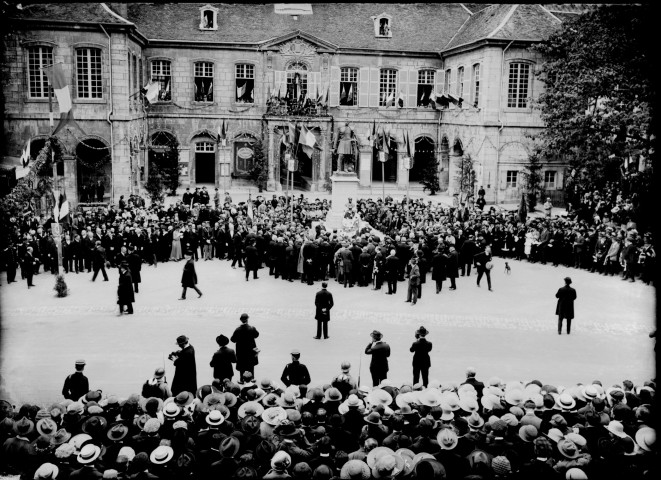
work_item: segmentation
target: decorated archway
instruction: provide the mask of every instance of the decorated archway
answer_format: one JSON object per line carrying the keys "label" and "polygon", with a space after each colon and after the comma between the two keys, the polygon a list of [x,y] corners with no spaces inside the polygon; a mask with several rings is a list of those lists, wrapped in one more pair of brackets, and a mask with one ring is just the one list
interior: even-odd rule
{"label": "decorated archway", "polygon": [[449,187],[450,152],[449,143],[448,138],[444,136],[441,141],[440,148],[440,168],[439,179],[440,191],[443,192],[447,191]]}
{"label": "decorated archway", "polygon": [[256,137],[248,133],[241,133],[233,139],[234,166],[233,171],[235,177],[247,178],[254,165],[254,152],[253,145],[256,140]]}
{"label": "decorated archway", "polygon": [[434,141],[429,137],[423,136],[415,139],[415,150],[413,154],[413,165],[409,173],[409,181],[414,182],[418,182],[422,179],[424,172],[435,159],[435,146]]}
{"label": "decorated archway", "polygon": [[[385,153],[385,162],[383,166],[383,172],[386,182],[396,182],[397,180],[398,164],[397,151],[398,145],[396,139],[389,135],[388,152]],[[382,163],[380,160],[380,155],[381,149],[373,148],[372,169],[372,181],[383,181],[382,172]],[[377,143],[379,146],[383,146],[383,141],[380,134]]]}
{"label": "decorated archway", "polygon": [[102,202],[106,202],[110,199],[112,183],[112,166],[110,149],[108,143],[100,137],[89,137],[79,142],[76,147],[75,152],[77,167],[77,181],[79,201],[83,203]]}

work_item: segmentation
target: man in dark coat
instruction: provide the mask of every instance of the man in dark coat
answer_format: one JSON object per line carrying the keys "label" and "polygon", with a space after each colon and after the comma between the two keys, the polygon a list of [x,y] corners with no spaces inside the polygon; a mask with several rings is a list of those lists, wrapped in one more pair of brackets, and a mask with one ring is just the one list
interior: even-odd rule
{"label": "man in dark coat", "polygon": [[468,384],[472,385],[475,389],[477,393],[477,400],[479,401],[483,394],[483,390],[485,386],[484,383],[476,379],[476,370],[472,367],[468,367],[466,370],[466,380],[461,384]]}
{"label": "man in dark coat", "polygon": [[195,290],[198,294],[198,298],[202,296],[202,293],[196,285],[197,283],[197,277],[195,269],[195,265],[194,260],[189,251],[185,255],[185,259],[187,256],[187,261],[184,268],[181,281],[183,289],[182,294],[180,300],[186,300],[186,292],[187,288],[191,288]]}
{"label": "man in dark coat", "polygon": [[131,250],[131,251],[127,258],[127,261],[130,272],[130,274],[133,284],[135,293],[139,293],[139,288],[138,284],[141,283],[141,269],[142,259],[135,250]]}
{"label": "man in dark coat", "polygon": [[473,235],[469,235],[467,240],[463,243],[460,250],[461,272],[461,276],[470,275],[471,271],[471,267],[473,263],[473,259],[478,250]]}
{"label": "man in dark coat", "polygon": [[474,256],[474,260],[477,267],[478,274],[477,279],[477,286],[479,287],[483,275],[486,276],[489,291],[493,291],[491,285],[491,280],[490,273],[492,266],[492,260],[491,249],[488,245],[484,251]]}
{"label": "man in dark coat", "polygon": [[314,339],[320,339],[323,330],[324,339],[328,339],[328,322],[330,319],[330,310],[334,305],[333,297],[331,293],[327,291],[328,284],[324,281],[322,284],[322,289],[316,294],[315,301],[316,312],[315,317],[317,321],[317,333]]}
{"label": "man in dark coat", "polygon": [[259,256],[259,252],[256,246],[256,240],[251,240],[250,244],[246,247],[244,251],[245,259],[245,263],[246,281],[250,280],[249,279],[249,275],[250,271],[253,271],[253,279],[258,279],[257,272],[260,265]]}
{"label": "man in dark coat", "polygon": [[429,333],[425,327],[421,326],[415,333],[416,340],[409,349],[414,354],[412,363],[413,369],[413,384],[418,383],[421,375],[424,387],[427,387],[429,370],[431,363],[429,353],[432,349],[432,343],[426,340],[426,335]]}
{"label": "man in dark coat", "polygon": [[82,373],[86,364],[85,360],[76,360],[75,365],[75,372],[67,376],[63,385],[62,394],[65,399],[69,399],[75,401],[79,400],[84,395],[90,391],[88,378]]}
{"label": "man in dark coat", "polygon": [[390,251],[390,255],[386,258],[385,263],[386,277],[388,285],[388,290],[387,295],[396,294],[397,289],[397,285],[399,270],[399,259],[396,255],[395,249]]}
{"label": "man in dark coat", "polygon": [[95,248],[92,255],[92,264],[94,271],[92,281],[96,281],[95,280],[100,270],[103,275],[105,281],[109,280],[105,269],[106,255],[105,249],[102,247],[100,239],[95,242]]}
{"label": "man in dark coat", "polygon": [[446,277],[450,279],[451,285],[449,289],[452,290],[456,290],[456,282],[455,280],[458,276],[458,254],[454,246],[451,245],[445,255],[445,273]]}
{"label": "man in dark coat", "polygon": [[387,378],[387,373],[389,369],[388,358],[390,355],[390,348],[388,344],[382,341],[382,336],[381,332],[374,330],[371,334],[372,342],[365,348],[365,354],[373,356],[370,363],[370,371],[372,378],[373,386],[378,386],[381,382],[383,380]]}
{"label": "man in dark coat", "polygon": [[558,317],[558,334],[561,334],[563,319],[567,319],[567,334],[570,335],[571,322],[574,317],[574,301],[577,297],[575,289],[569,286],[572,282],[571,278],[567,277],[564,280],[565,286],[561,287],[556,294],[557,301],[556,314]]}
{"label": "man in dark coat", "polygon": [[440,249],[437,248],[432,259],[432,280],[434,280],[436,284],[436,294],[440,293],[442,289],[443,283],[446,279],[446,269],[445,265],[446,260],[445,256]]}
{"label": "man in dark coat", "polygon": [[255,340],[259,335],[258,329],[248,324],[249,315],[243,313],[240,318],[241,324],[234,332],[230,340],[236,344],[236,349],[237,363],[236,367],[241,377],[244,372],[250,372],[254,376],[254,366],[258,364],[258,351]]}
{"label": "man in dark coat", "polygon": [[297,350],[292,350],[291,354],[292,362],[286,365],[281,376],[281,380],[287,387],[291,385],[308,385],[311,380],[309,372],[306,366],[299,362],[300,356],[300,352]]}
{"label": "man in dark coat", "polygon": [[173,361],[175,368],[175,372],[172,384],[172,395],[175,396],[182,392],[190,392],[195,393],[197,389],[197,375],[195,355],[195,351],[192,345],[190,345],[188,337],[184,335],[180,335],[176,340],[180,350],[176,352],[171,353],[168,358]]}
{"label": "man in dark coat", "polygon": [[222,381],[226,379],[231,380],[234,375],[233,365],[238,361],[234,349],[228,347],[229,340],[226,336],[221,334],[215,339],[220,348],[214,354],[209,365],[213,368],[213,378]]}
{"label": "man in dark coat", "polygon": [[27,282],[28,288],[35,286],[33,283],[34,268],[34,264],[33,247],[27,247],[27,251],[22,260],[21,267],[21,271],[22,275],[26,278]]}
{"label": "man in dark coat", "polygon": [[129,268],[127,264],[125,263],[119,265],[119,273],[118,292],[117,290],[118,298],[117,303],[119,306],[119,315],[121,316],[124,312],[124,306],[126,306],[126,313],[133,314],[133,310],[132,303],[135,301],[133,289],[133,282]]}

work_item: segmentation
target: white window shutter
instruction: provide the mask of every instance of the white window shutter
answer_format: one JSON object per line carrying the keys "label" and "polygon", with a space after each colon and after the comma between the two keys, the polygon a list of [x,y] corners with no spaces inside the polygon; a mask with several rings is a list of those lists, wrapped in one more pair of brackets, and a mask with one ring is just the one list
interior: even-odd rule
{"label": "white window shutter", "polygon": [[367,66],[363,68],[360,68],[359,75],[359,107],[369,107],[370,83],[370,70]]}
{"label": "white window shutter", "polygon": [[564,187],[563,180],[564,182],[563,174],[564,173],[560,170],[556,172],[556,190],[562,190]]}
{"label": "white window shutter", "polygon": [[377,68],[370,68],[370,79],[369,102],[369,107],[379,107],[379,97],[380,75],[380,70]]}
{"label": "white window shutter", "polygon": [[444,82],[444,74],[445,76],[444,70],[436,70],[435,79],[435,83],[434,88],[437,94],[443,94]]}
{"label": "white window shutter", "polygon": [[286,76],[284,71],[275,71],[275,75],[274,94],[277,95],[279,91],[281,98],[284,98],[286,94]]}
{"label": "white window shutter", "polygon": [[409,81],[408,92],[405,91],[405,95],[407,95],[407,102],[406,106],[409,108],[417,108],[417,91],[418,83],[417,85],[418,77],[418,71],[414,69],[408,71]]}
{"label": "white window shutter", "polygon": [[407,94],[409,82],[409,77],[408,70],[404,69],[397,70],[397,78],[398,82],[397,87],[396,97],[395,99],[397,107],[400,93],[403,95],[404,101],[404,108],[410,107],[407,100]]}
{"label": "white window shutter", "polygon": [[308,76],[308,98],[313,98],[315,101],[319,93],[320,88],[320,72],[311,72]]}
{"label": "white window shutter", "polygon": [[500,190],[505,190],[506,188],[506,183],[507,171],[505,170],[502,170],[498,171],[500,177],[499,180]]}
{"label": "white window shutter", "polygon": [[340,68],[335,66],[331,66],[330,92],[330,97],[329,102],[331,107],[335,107],[339,105],[340,78]]}

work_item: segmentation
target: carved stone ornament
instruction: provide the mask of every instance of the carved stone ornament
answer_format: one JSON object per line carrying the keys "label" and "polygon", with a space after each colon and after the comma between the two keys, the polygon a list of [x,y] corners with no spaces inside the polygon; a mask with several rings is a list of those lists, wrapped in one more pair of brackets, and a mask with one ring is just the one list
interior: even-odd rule
{"label": "carved stone ornament", "polygon": [[284,44],[280,47],[280,51],[283,55],[306,56],[311,56],[316,54],[316,50],[314,46],[302,40],[297,38],[290,41]]}

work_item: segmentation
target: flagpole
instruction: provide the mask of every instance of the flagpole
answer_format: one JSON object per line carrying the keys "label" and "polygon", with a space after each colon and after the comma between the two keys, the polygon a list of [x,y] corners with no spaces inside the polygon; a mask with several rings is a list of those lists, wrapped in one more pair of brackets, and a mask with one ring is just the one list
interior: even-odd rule
{"label": "flagpole", "polygon": [[[51,228],[57,249],[57,261],[55,266],[58,276],[60,273],[60,267],[62,260],[62,255],[61,232],[58,215],[55,215],[53,210],[53,215],[55,223]],[[54,123],[52,103],[51,85],[49,80],[48,89],[49,113],[49,120],[50,136],[52,136],[54,128]],[[57,189],[57,169],[54,154],[54,149],[51,141],[51,159],[52,165],[53,187]],[[58,203],[60,199],[55,199],[53,194],[54,201]]]}

